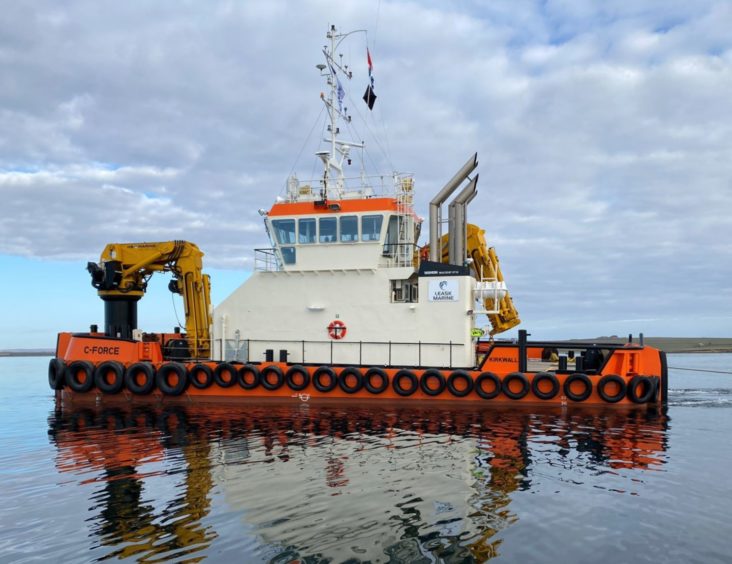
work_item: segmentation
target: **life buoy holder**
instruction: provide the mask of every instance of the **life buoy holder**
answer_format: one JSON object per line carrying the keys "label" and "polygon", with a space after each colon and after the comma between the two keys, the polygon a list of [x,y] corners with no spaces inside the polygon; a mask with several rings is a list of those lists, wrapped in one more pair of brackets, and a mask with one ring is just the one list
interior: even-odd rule
{"label": "life buoy holder", "polygon": [[[173,396],[178,396],[184,393],[188,387],[189,383],[188,372],[183,364],[176,362],[171,362],[163,365],[158,369],[155,380],[158,388],[164,395]],[[175,377],[174,383],[171,383],[171,376]]]}
{"label": "life buoy holder", "polygon": [[[445,390],[446,384],[446,379],[440,371],[436,369],[426,369],[420,379],[420,389],[426,394],[430,396],[436,396],[441,394]],[[438,383],[436,387],[430,387],[430,380],[434,380]]]}
{"label": "life buoy holder", "polygon": [[[126,368],[124,380],[126,388],[133,393],[139,395],[147,395],[155,388],[155,372],[154,368],[150,363],[144,362],[136,362]],[[140,376],[143,376],[143,382],[139,381]]]}
{"label": "life buoy holder", "polygon": [[[245,364],[238,369],[237,376],[237,381],[240,387],[246,390],[251,390],[255,388],[260,384],[261,378],[261,374],[259,369],[256,365],[250,364]],[[251,376],[251,379],[248,377]]]}
{"label": "life buoy holder", "polygon": [[116,361],[109,360],[101,363],[94,369],[94,381],[97,388],[104,393],[109,394],[116,394],[122,391],[125,383],[124,376],[124,368],[122,364]]}
{"label": "life buoy holder", "polygon": [[[395,375],[392,382],[392,387],[397,394],[401,396],[410,396],[418,389],[419,385],[418,379],[414,373],[408,370],[402,370],[398,371]],[[403,387],[401,381],[405,379],[409,381],[408,387]]]}
{"label": "life buoy holder", "polygon": [[[530,384],[525,374],[521,372],[511,372],[503,380],[501,387],[503,394],[512,399],[517,400],[521,399],[527,395],[530,388]],[[518,381],[522,387],[517,391],[513,391],[510,386],[513,381]]]}
{"label": "life buoy holder", "polygon": [[[593,387],[591,381],[587,375],[583,373],[573,373],[565,380],[563,389],[564,391],[564,395],[571,400],[577,402],[585,401],[591,395]],[[577,382],[581,382],[583,387],[581,392],[577,393],[572,390],[572,385]]]}
{"label": "life buoy holder", "polygon": [[337,319],[328,324],[328,333],[331,339],[339,340],[345,337],[347,333],[347,328],[344,322],[338,319]]}
{"label": "life buoy holder", "polygon": [[[288,369],[285,376],[288,387],[295,391],[303,391],[310,383],[310,375],[306,368],[300,365],[294,365]],[[296,378],[299,376],[299,380]]]}
{"label": "life buoy holder", "polygon": [[[447,388],[451,394],[457,397],[464,397],[472,392],[474,384],[473,380],[468,372],[463,370],[456,370],[452,372],[447,381]],[[455,383],[461,380],[464,381],[464,386],[459,386]]]}
{"label": "life buoy holder", "polygon": [[191,385],[198,389],[205,389],[211,386],[213,382],[213,371],[209,365],[201,363],[196,363],[190,370],[188,374],[189,381]]}
{"label": "life buoy holder", "polygon": [[224,362],[217,365],[213,372],[214,381],[217,385],[223,388],[227,388],[232,386],[238,381],[238,370],[232,363]]}
{"label": "life buoy holder", "polygon": [[[633,377],[627,386],[627,396],[633,403],[640,404],[649,402],[654,398],[658,387],[656,378],[638,375]],[[639,393],[639,389],[643,389],[643,393]]]}
{"label": "life buoy holder", "polygon": [[[327,366],[321,366],[313,373],[312,380],[313,384],[316,389],[321,392],[329,392],[336,388],[338,384],[338,379],[334,370]],[[326,385],[322,380],[324,376],[328,379],[328,383]]]}
{"label": "life buoy holder", "polygon": [[[502,392],[502,386],[500,378],[494,373],[488,371],[480,374],[476,379],[474,383],[474,388],[477,394],[483,399],[489,400],[497,397]],[[486,391],[483,384],[489,380],[493,385],[493,391]]]}
{"label": "life buoy holder", "polygon": [[[364,388],[370,393],[375,395],[383,393],[389,387],[389,378],[387,373],[382,369],[377,367],[373,367],[368,369],[364,376]],[[377,385],[373,384],[375,379],[377,379],[381,382]]]}
{"label": "life buoy holder", "polygon": [[63,361],[57,358],[52,358],[49,363],[48,372],[48,378],[49,386],[54,390],[60,390],[63,388],[65,381],[65,373],[66,367]]}
{"label": "life buoy holder", "polygon": [[94,366],[88,361],[79,360],[70,363],[67,367],[65,375],[66,382],[73,391],[79,393],[84,393],[90,391],[94,385],[94,380],[93,376],[94,370]]}
{"label": "life buoy holder", "polygon": [[[341,371],[338,377],[338,385],[343,391],[349,394],[353,394],[361,390],[363,386],[363,377],[357,367],[347,367]],[[352,384],[349,383],[349,377],[356,381]]]}
{"label": "life buoy holder", "polygon": [[[602,400],[608,403],[616,403],[620,401],[625,397],[627,388],[626,382],[620,375],[610,374],[602,377],[597,384],[597,390],[598,394]],[[618,386],[615,394],[608,393],[606,388],[610,385]]]}
{"label": "life buoy holder", "polygon": [[[272,391],[279,389],[285,383],[285,377],[282,369],[275,365],[270,365],[261,370],[260,384],[266,389]],[[275,378],[273,382],[270,378],[273,374]]]}
{"label": "life buoy holder", "polygon": [[[538,398],[544,400],[549,400],[554,398],[559,392],[561,388],[558,378],[554,374],[547,372],[540,372],[535,374],[532,380],[531,387],[532,393]],[[540,385],[544,382],[549,382],[551,387],[549,390],[542,390]]]}

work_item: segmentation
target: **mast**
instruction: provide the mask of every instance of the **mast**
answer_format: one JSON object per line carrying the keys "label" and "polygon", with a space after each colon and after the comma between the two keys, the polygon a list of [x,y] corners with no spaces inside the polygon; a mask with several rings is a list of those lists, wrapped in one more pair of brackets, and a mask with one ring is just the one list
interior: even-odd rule
{"label": "mast", "polygon": [[328,86],[328,94],[321,93],[321,97],[328,111],[329,123],[328,129],[329,135],[325,141],[329,143],[330,147],[329,151],[320,151],[315,154],[322,160],[324,166],[323,177],[323,195],[324,199],[332,198],[341,200],[345,186],[345,181],[343,169],[344,162],[350,163],[349,155],[351,148],[364,148],[363,143],[347,142],[338,138],[340,131],[338,126],[339,118],[348,124],[352,120],[343,104],[345,92],[340,81],[340,76],[348,80],[352,79],[352,72],[342,62],[342,55],[337,52],[340,43],[347,37],[355,33],[365,33],[365,30],[357,30],[346,33],[340,33],[332,24],[325,37],[329,40],[329,45],[325,45],[323,49],[326,64],[317,65]]}

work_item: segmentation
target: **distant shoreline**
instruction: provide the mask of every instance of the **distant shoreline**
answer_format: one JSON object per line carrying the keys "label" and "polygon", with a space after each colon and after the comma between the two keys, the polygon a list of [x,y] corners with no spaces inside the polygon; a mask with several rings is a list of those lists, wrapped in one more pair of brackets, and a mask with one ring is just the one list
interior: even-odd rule
{"label": "distant shoreline", "polygon": [[55,356],[55,350],[43,350],[41,351],[0,351],[0,357],[30,357],[51,356]]}

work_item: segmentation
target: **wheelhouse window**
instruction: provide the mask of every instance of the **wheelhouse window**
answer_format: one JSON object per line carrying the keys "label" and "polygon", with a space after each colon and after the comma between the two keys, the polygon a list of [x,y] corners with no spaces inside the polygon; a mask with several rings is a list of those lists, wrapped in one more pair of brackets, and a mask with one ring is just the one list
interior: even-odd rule
{"label": "wheelhouse window", "polygon": [[281,220],[273,220],[272,224],[278,243],[283,244],[295,244],[295,219],[283,219]]}
{"label": "wheelhouse window", "polygon": [[298,244],[311,244],[316,242],[316,222],[315,218],[304,218],[299,220],[298,224]]}
{"label": "wheelhouse window", "polygon": [[296,247],[281,247],[281,251],[283,263],[288,265],[295,264],[296,260]]}
{"label": "wheelhouse window", "polygon": [[383,219],[383,215],[366,215],[362,217],[362,241],[379,241],[382,227]]}
{"label": "wheelhouse window", "polygon": [[358,233],[358,216],[342,216],[340,219],[340,242],[356,242],[359,240]]}
{"label": "wheelhouse window", "polygon": [[319,243],[328,243],[337,242],[337,218],[333,217],[319,218]]}

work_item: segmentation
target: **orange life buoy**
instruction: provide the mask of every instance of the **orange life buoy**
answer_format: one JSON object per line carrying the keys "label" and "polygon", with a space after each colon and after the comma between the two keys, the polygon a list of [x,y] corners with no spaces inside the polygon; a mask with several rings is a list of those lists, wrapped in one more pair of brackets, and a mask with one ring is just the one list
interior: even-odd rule
{"label": "orange life buoy", "polygon": [[347,330],[346,325],[340,320],[336,319],[328,325],[328,333],[331,338],[336,340],[340,340],[346,336]]}

